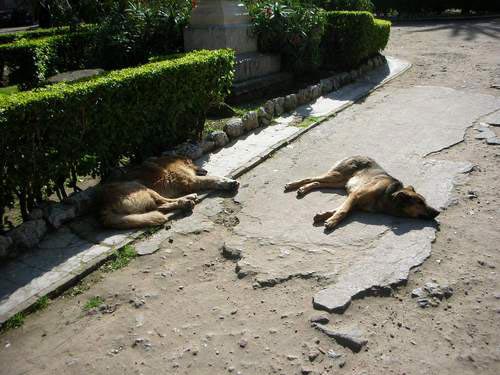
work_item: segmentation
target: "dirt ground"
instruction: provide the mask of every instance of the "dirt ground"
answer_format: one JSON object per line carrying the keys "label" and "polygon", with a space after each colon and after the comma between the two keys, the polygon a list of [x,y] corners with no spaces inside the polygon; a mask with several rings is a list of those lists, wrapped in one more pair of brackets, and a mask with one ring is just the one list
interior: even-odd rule
{"label": "dirt ground", "polygon": [[[23,327],[0,334],[0,374],[296,374],[312,372],[318,374],[499,374],[500,369],[500,281],[498,274],[500,263],[500,194],[497,186],[500,179],[500,148],[475,139],[473,130],[469,128],[464,141],[439,153],[441,159],[468,160],[476,166],[468,179],[456,187],[458,201],[440,216],[440,228],[429,259],[421,266],[412,271],[407,285],[399,287],[388,297],[368,297],[355,301],[343,315],[330,315],[331,324],[353,323],[363,331],[369,344],[359,353],[353,353],[312,327],[308,318],[319,313],[312,308],[311,295],[322,287],[316,280],[294,279],[270,288],[254,289],[250,278],[238,279],[234,270],[235,264],[220,255],[219,248],[226,234],[237,221],[238,206],[229,199],[224,200],[225,212],[216,222],[216,229],[185,235],[173,235],[155,255],[135,259],[126,267],[111,273],[95,272],[73,291],[51,302],[47,308],[28,317]],[[383,93],[388,95],[396,88],[417,85],[434,85],[498,96],[500,91],[490,86],[500,82],[500,20],[494,21],[406,25],[393,27],[390,44],[385,54],[412,61],[413,69],[383,88]],[[431,280],[452,285],[454,295],[437,307],[421,309],[410,295],[412,290]],[[94,296],[103,297],[106,306],[87,312],[83,306]],[[340,358],[330,358],[329,351],[341,354]],[[360,105],[372,106],[369,98]],[[478,198],[470,199],[471,190]]]}

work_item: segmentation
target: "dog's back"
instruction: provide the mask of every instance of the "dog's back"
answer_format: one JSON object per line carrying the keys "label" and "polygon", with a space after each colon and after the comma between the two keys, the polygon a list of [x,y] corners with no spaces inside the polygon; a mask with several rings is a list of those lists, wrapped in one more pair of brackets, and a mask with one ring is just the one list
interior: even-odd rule
{"label": "dog's back", "polygon": [[196,176],[196,166],[187,158],[168,156],[157,158],[150,158],[140,165],[129,168],[122,174],[108,181],[112,183],[122,183],[134,181],[158,192],[165,197],[173,198],[183,195],[189,188],[190,181]]}
{"label": "dog's back", "polygon": [[390,175],[373,159],[365,156],[353,156],[340,161],[332,168],[331,172],[338,172],[343,178],[345,182],[345,187],[348,193],[350,193],[370,183],[370,181],[383,179],[387,180],[387,186],[392,185],[393,188],[397,188],[402,187],[401,182]]}

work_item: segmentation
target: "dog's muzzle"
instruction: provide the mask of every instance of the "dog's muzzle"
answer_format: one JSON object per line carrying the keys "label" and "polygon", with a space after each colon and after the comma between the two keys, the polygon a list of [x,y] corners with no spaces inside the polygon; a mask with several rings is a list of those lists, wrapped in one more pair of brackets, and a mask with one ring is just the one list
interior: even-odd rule
{"label": "dog's muzzle", "polygon": [[200,167],[198,167],[196,171],[196,174],[199,176],[206,176],[208,173],[208,171]]}
{"label": "dog's muzzle", "polygon": [[425,215],[424,219],[435,219],[440,213],[441,212],[431,207],[429,207],[427,211],[427,215]]}

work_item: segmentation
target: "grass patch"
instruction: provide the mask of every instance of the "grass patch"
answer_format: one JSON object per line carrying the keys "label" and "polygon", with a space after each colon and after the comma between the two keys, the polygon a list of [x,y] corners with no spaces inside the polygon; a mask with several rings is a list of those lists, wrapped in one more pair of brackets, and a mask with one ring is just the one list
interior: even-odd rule
{"label": "grass patch", "polygon": [[88,310],[99,307],[101,305],[104,303],[104,299],[102,297],[98,296],[93,296],[95,297],[91,297],[85,304],[83,308],[85,309],[83,310]]}
{"label": "grass patch", "polygon": [[241,117],[245,115],[247,113],[251,111],[255,111],[259,108],[263,106],[267,100],[260,100],[258,101],[254,101],[246,103],[242,103],[237,105],[232,106],[233,110],[236,112],[236,116]]}
{"label": "grass patch", "polygon": [[5,330],[17,328],[21,327],[24,324],[25,320],[25,315],[23,312],[19,312],[6,321],[3,326]]}
{"label": "grass patch", "polygon": [[211,117],[206,119],[203,132],[204,136],[213,131],[223,130],[227,120],[233,117],[237,117],[241,118],[247,113],[251,111],[257,111],[261,107],[262,107],[267,100],[261,99],[261,100],[244,103],[230,106],[235,111],[234,116],[222,117]]}
{"label": "grass patch", "polygon": [[112,272],[122,268],[128,265],[131,261],[133,259],[137,256],[137,254],[134,247],[130,245],[126,245],[126,246],[116,251],[112,259],[106,263],[102,267],[102,272]]}
{"label": "grass patch", "polygon": [[48,307],[50,301],[48,296],[44,296],[40,298],[39,298],[32,307],[34,312],[42,310]]}
{"label": "grass patch", "polygon": [[[24,323],[26,318],[26,312],[19,312],[6,321],[2,326],[1,331],[5,331],[7,330],[21,327]],[[50,300],[48,296],[43,296],[37,300],[29,310],[29,312],[33,312],[40,311],[46,308],[49,304]]]}
{"label": "grass patch", "polygon": [[12,85],[14,86],[0,87],[0,97],[3,97],[11,95],[20,91],[16,85]]}
{"label": "grass patch", "polygon": [[226,119],[207,119],[204,126],[203,135],[206,135],[211,132],[219,130],[223,130],[224,127],[228,118],[224,118]]}
{"label": "grass patch", "polygon": [[315,123],[323,119],[323,117],[319,117],[312,116],[304,118],[300,123],[299,123],[294,126],[297,126],[295,127],[306,128]]}

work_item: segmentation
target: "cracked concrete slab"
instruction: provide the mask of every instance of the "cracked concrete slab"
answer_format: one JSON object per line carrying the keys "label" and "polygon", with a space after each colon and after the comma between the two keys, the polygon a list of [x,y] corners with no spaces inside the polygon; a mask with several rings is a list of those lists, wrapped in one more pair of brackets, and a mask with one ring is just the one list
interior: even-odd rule
{"label": "cracked concrete slab", "polygon": [[496,112],[490,114],[482,119],[482,121],[492,126],[500,126],[500,111],[496,111]]}
{"label": "cracked concrete slab", "polygon": [[373,157],[390,173],[426,196],[430,204],[443,209],[449,204],[455,181],[473,167],[466,161],[455,162],[435,159],[431,154],[462,141],[466,130],[480,117],[500,107],[500,100],[492,96],[465,93],[442,87],[413,87],[406,89],[397,89],[390,97],[381,92],[375,93],[363,107],[352,107],[308,133],[241,178],[242,186],[236,200],[242,204],[242,210],[238,215],[240,222],[234,229],[235,234],[245,245],[237,269],[240,276],[250,275],[255,278],[256,286],[269,286],[297,277],[318,279],[326,287],[314,296],[314,307],[332,312],[344,311],[352,299],[370,293],[383,293],[389,286],[405,282],[410,269],[420,264],[430,255],[436,229],[433,223],[372,214],[354,213],[331,234],[325,234],[322,228],[311,225],[315,212],[336,208],[344,198],[342,191],[326,190],[322,192],[314,192],[302,199],[296,199],[295,193],[283,193],[282,188],[287,182],[326,171],[338,160],[351,155],[361,154]]}

